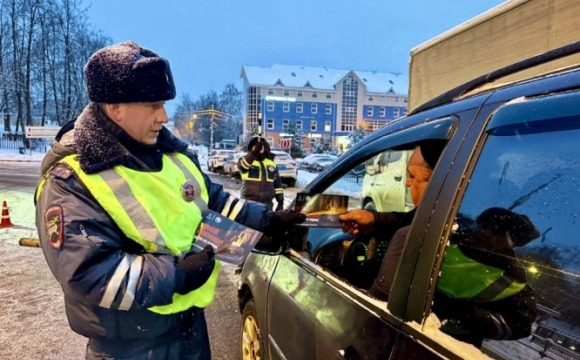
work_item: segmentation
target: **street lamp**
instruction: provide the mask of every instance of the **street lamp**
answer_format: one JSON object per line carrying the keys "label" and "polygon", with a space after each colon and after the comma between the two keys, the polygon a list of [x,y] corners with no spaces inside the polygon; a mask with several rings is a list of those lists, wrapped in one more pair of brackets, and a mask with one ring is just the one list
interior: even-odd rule
{"label": "street lamp", "polygon": [[207,115],[211,116],[210,121],[210,152],[213,148],[214,136],[215,120],[224,120],[232,117],[228,114],[215,109],[214,108],[213,103],[211,108],[202,110],[194,111],[192,113],[192,121],[195,121],[199,115]]}

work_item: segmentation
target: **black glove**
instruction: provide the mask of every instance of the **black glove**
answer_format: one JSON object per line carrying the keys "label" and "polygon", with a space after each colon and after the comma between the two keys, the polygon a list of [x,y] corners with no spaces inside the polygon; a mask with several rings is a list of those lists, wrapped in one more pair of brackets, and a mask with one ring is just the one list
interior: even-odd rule
{"label": "black glove", "polygon": [[275,211],[279,211],[283,210],[284,204],[284,198],[283,194],[277,194],[275,198],[276,198],[277,203],[277,207],[276,207]]}
{"label": "black glove", "polygon": [[289,210],[282,210],[280,211],[268,212],[266,215],[266,225],[264,229],[264,235],[270,237],[278,237],[282,235],[288,231],[292,226],[296,224],[301,223],[306,219],[306,215],[302,213],[298,212],[294,212]]}
{"label": "black glove", "polygon": [[213,247],[211,245],[207,245],[203,250],[197,253],[191,252],[187,254],[182,258],[177,260],[177,266],[179,269],[184,274],[181,288],[176,290],[176,293],[185,294],[202,286],[209,278],[215,266],[214,251]]}
{"label": "black glove", "polygon": [[251,149],[252,154],[253,154],[256,156],[260,155],[263,149],[263,145],[261,141],[258,141]]}

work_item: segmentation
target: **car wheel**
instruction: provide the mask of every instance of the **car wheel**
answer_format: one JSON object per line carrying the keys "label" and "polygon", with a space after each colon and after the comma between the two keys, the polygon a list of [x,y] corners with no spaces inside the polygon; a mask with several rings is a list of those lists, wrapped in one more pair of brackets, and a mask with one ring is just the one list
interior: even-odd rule
{"label": "car wheel", "polygon": [[242,355],[242,360],[259,360],[268,359],[265,355],[265,350],[260,332],[259,326],[257,320],[256,312],[254,302],[253,300],[249,300],[244,307],[242,314],[242,329],[241,333]]}
{"label": "car wheel", "polygon": [[376,206],[372,200],[367,200],[369,201],[365,202],[364,207],[365,210],[372,210],[376,211]]}

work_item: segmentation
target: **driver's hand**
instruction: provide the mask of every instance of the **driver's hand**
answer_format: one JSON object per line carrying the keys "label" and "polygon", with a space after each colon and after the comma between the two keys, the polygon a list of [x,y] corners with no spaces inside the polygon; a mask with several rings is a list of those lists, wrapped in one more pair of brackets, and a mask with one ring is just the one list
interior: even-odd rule
{"label": "driver's hand", "polygon": [[355,236],[359,234],[370,234],[374,231],[375,223],[375,218],[373,213],[369,211],[360,209],[356,209],[349,212],[345,214],[339,216],[339,220],[341,221],[342,225],[342,231],[351,235]]}

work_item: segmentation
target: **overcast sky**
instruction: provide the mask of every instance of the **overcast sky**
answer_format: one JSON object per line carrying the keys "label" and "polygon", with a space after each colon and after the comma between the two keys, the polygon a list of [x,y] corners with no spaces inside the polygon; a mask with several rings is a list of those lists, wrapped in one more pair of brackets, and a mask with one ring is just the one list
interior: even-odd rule
{"label": "overcast sky", "polygon": [[[177,89],[177,98],[186,92],[195,98],[211,90],[221,92],[227,83],[232,82],[242,89],[240,74],[243,64],[268,67],[276,63],[280,64],[404,73],[408,74],[409,53],[412,48],[505,1],[499,0],[298,0],[291,1],[229,0],[84,0],[89,7],[89,21],[93,26],[112,38],[115,43],[132,40],[159,53],[170,61]],[[173,113],[176,99],[168,103],[169,114]]]}

